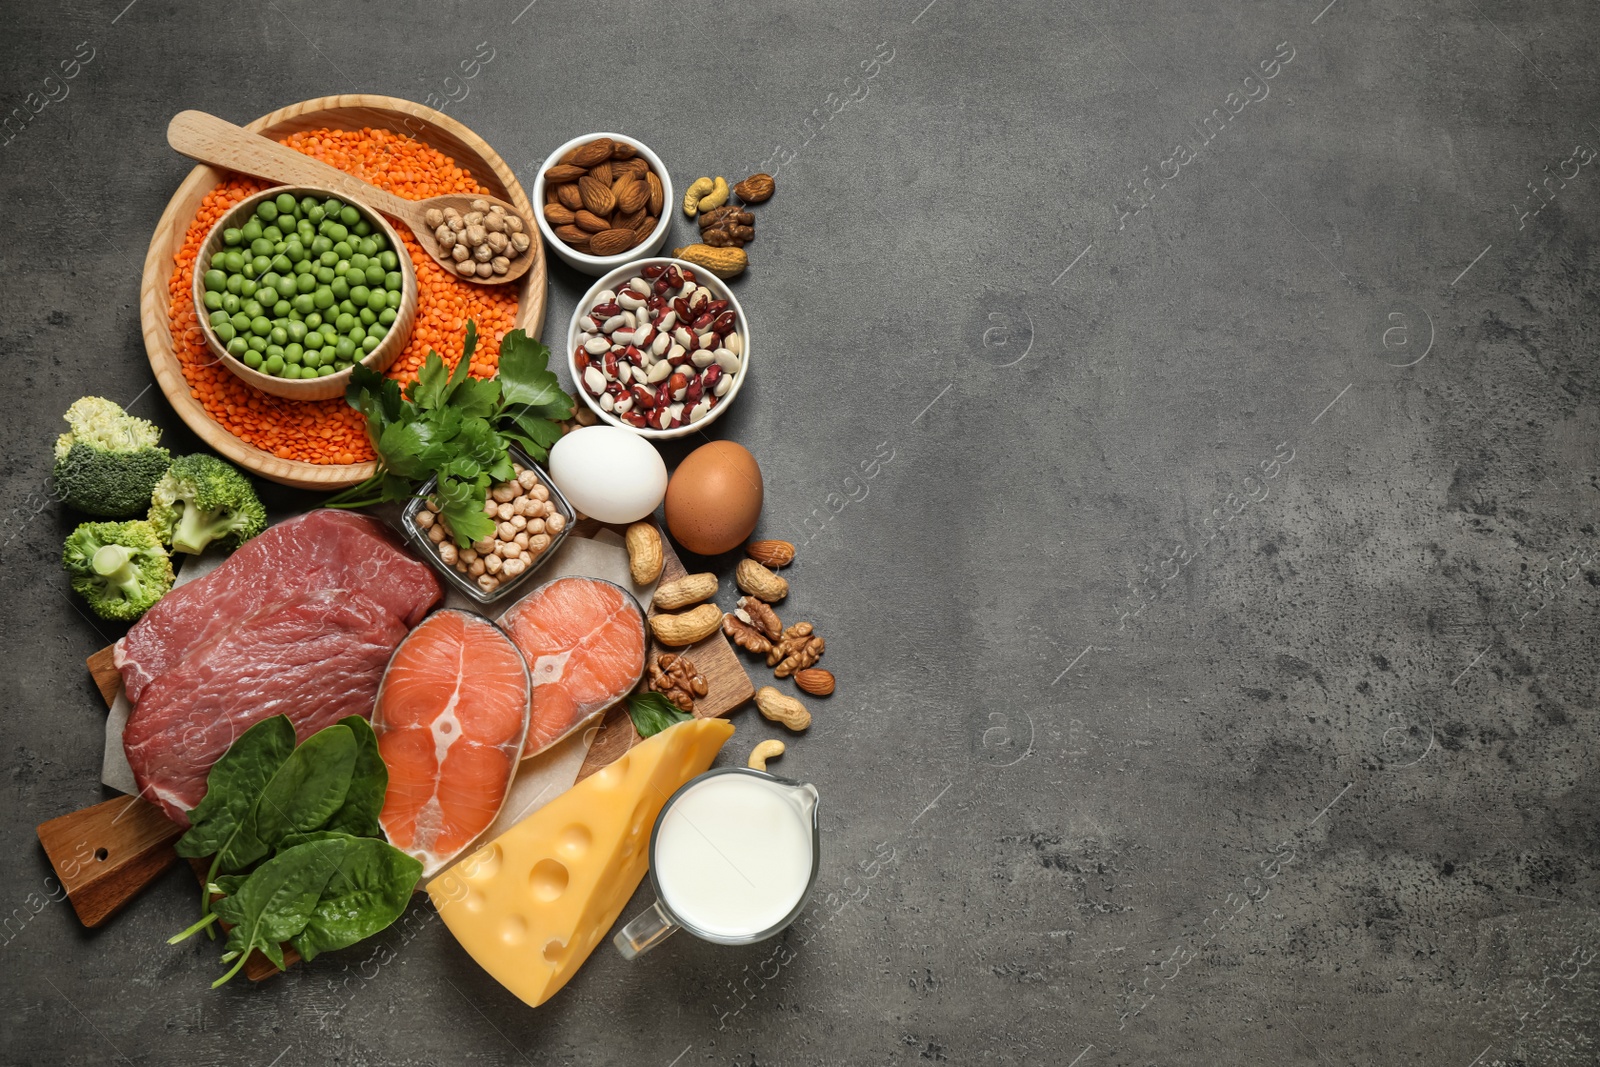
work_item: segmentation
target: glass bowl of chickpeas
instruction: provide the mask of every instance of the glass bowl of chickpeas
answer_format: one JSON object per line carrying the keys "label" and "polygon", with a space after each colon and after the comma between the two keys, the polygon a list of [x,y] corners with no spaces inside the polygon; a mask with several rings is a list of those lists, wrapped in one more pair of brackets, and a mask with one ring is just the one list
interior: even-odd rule
{"label": "glass bowl of chickpeas", "polygon": [[416,313],[418,284],[413,265],[397,232],[379,213],[327,190],[308,187],[275,187],[246,198],[221,218],[201,245],[193,281],[198,323],[210,350],[239,378],[267,393],[291,399],[321,400],[344,395],[353,366],[358,362],[381,374],[401,354],[409,339]]}
{"label": "glass bowl of chickpeas", "polygon": [[432,495],[435,483],[431,479],[406,506],[401,517],[405,534],[414,546],[457,589],[480,605],[496,602],[524,584],[548,560],[571,531],[577,513],[544,472],[524,453],[514,446],[509,449],[515,475],[514,480],[490,486],[484,510],[495,523],[495,533],[464,548],[456,543]]}

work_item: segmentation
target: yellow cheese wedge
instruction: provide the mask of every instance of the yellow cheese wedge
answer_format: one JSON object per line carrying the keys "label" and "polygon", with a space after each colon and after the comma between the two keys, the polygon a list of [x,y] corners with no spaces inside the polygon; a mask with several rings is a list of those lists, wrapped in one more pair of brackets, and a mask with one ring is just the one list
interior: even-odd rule
{"label": "yellow cheese wedge", "polygon": [[426,888],[437,910],[458,941],[485,970],[531,1007],[540,1005],[562,988],[607,933],[647,872],[649,836],[663,805],[677,788],[706,770],[735,728],[724,720],[711,718],[684,721],[642,742],[611,765],[594,774],[430,882]]}

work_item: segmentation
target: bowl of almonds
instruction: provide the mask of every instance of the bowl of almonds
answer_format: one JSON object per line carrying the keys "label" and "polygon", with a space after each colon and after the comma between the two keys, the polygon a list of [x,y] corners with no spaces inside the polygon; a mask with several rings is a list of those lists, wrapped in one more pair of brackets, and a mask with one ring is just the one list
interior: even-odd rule
{"label": "bowl of almonds", "polygon": [[592,277],[602,275],[627,261],[654,254],[665,242],[673,194],[670,177],[660,158],[645,144],[619,133],[597,133],[578,137],[558,147],[543,164],[532,188],[533,200],[541,206],[537,224],[555,254],[573,268]]}

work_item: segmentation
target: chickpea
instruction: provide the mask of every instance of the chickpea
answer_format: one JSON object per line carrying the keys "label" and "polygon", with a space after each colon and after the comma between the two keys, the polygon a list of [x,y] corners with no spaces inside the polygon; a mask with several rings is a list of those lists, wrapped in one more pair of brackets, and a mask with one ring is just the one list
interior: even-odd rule
{"label": "chickpea", "polygon": [[500,583],[498,579],[490,575],[484,575],[478,579],[477,583],[480,589],[486,593],[491,593],[498,587]]}
{"label": "chickpea", "polygon": [[494,575],[500,573],[503,565],[503,558],[497,555],[492,555],[484,559],[485,569],[488,574]]}
{"label": "chickpea", "polygon": [[519,515],[512,515],[508,520],[513,527],[518,531],[525,529],[528,525],[528,521],[525,516]]}
{"label": "chickpea", "polygon": [[445,531],[442,525],[437,524],[428,529],[427,534],[428,539],[435,544],[439,544],[445,540]]}
{"label": "chickpea", "polygon": [[525,530],[518,533],[513,539],[513,543],[520,549],[526,549],[531,535]]}
{"label": "chickpea", "polygon": [[497,509],[497,518],[503,522],[510,520],[516,514],[514,506],[510,503],[500,503]]}
{"label": "chickpea", "polygon": [[560,513],[556,513],[548,516],[544,521],[546,530],[551,534],[559,534],[564,528],[566,524],[566,517]]}
{"label": "chickpea", "polygon": [[494,487],[491,494],[494,500],[500,504],[509,503],[517,494],[517,487],[515,483],[507,482]]}
{"label": "chickpea", "polygon": [[547,501],[550,495],[547,487],[541,483],[535,485],[529,489],[529,494],[537,500],[542,501]]}
{"label": "chickpea", "polygon": [[427,510],[423,510],[416,515],[415,520],[415,524],[421,529],[426,530],[432,527],[437,519],[435,513]]}
{"label": "chickpea", "polygon": [[423,504],[426,511],[436,514],[440,512],[441,507],[434,498],[430,498]]}
{"label": "chickpea", "polygon": [[538,534],[529,538],[528,550],[536,554],[541,553],[546,550],[551,542],[550,536],[546,534]]}
{"label": "chickpea", "polygon": [[547,528],[547,520],[543,518],[532,518],[527,523],[525,532],[529,534],[538,534],[545,533]]}
{"label": "chickpea", "polygon": [[486,565],[483,558],[473,560],[468,569],[468,575],[475,578],[483,575],[486,571]]}
{"label": "chickpea", "polygon": [[459,557],[459,552],[457,546],[452,542],[444,542],[440,544],[439,553],[441,561],[448,565],[455,565]]}
{"label": "chickpea", "polygon": [[498,540],[503,541],[509,541],[515,536],[517,529],[508,521],[504,521],[498,524],[497,531]]}
{"label": "chickpea", "polygon": [[513,578],[521,574],[526,570],[527,566],[519,557],[506,561],[502,569],[506,578]]}
{"label": "chickpea", "polygon": [[493,537],[486,537],[472,544],[472,549],[481,555],[489,553],[493,551],[495,543]]}
{"label": "chickpea", "polygon": [[484,513],[489,516],[494,517],[497,513],[498,504],[491,497],[486,499],[484,506]]}
{"label": "chickpea", "polygon": [[520,554],[521,550],[521,546],[517,545],[515,541],[511,540],[500,543],[497,548],[498,555],[503,559],[512,558]]}
{"label": "chickpea", "polygon": [[540,484],[536,473],[531,470],[518,468],[518,475],[517,479],[518,483],[525,491],[533,489],[535,486]]}

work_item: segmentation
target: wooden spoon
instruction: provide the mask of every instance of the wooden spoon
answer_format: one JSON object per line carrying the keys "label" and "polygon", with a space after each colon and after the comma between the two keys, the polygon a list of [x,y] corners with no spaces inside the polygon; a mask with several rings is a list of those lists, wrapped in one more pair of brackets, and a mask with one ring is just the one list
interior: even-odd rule
{"label": "wooden spoon", "polygon": [[[510,204],[487,195],[453,194],[412,201],[397,196],[270,139],[198,110],[185,110],[174,117],[168,128],[168,143],[177,151],[202,163],[262,177],[278,183],[329,189],[356,203],[374,209],[408,227],[424,249],[453,276],[492,286],[518,280],[534,265],[542,248],[536,223]],[[428,226],[425,215],[431,209],[452,208],[466,216],[474,199],[500,205],[506,213],[520,218],[530,241],[528,249],[511,259],[507,273],[483,277],[458,275],[454,258],[442,249],[433,227]]]}

